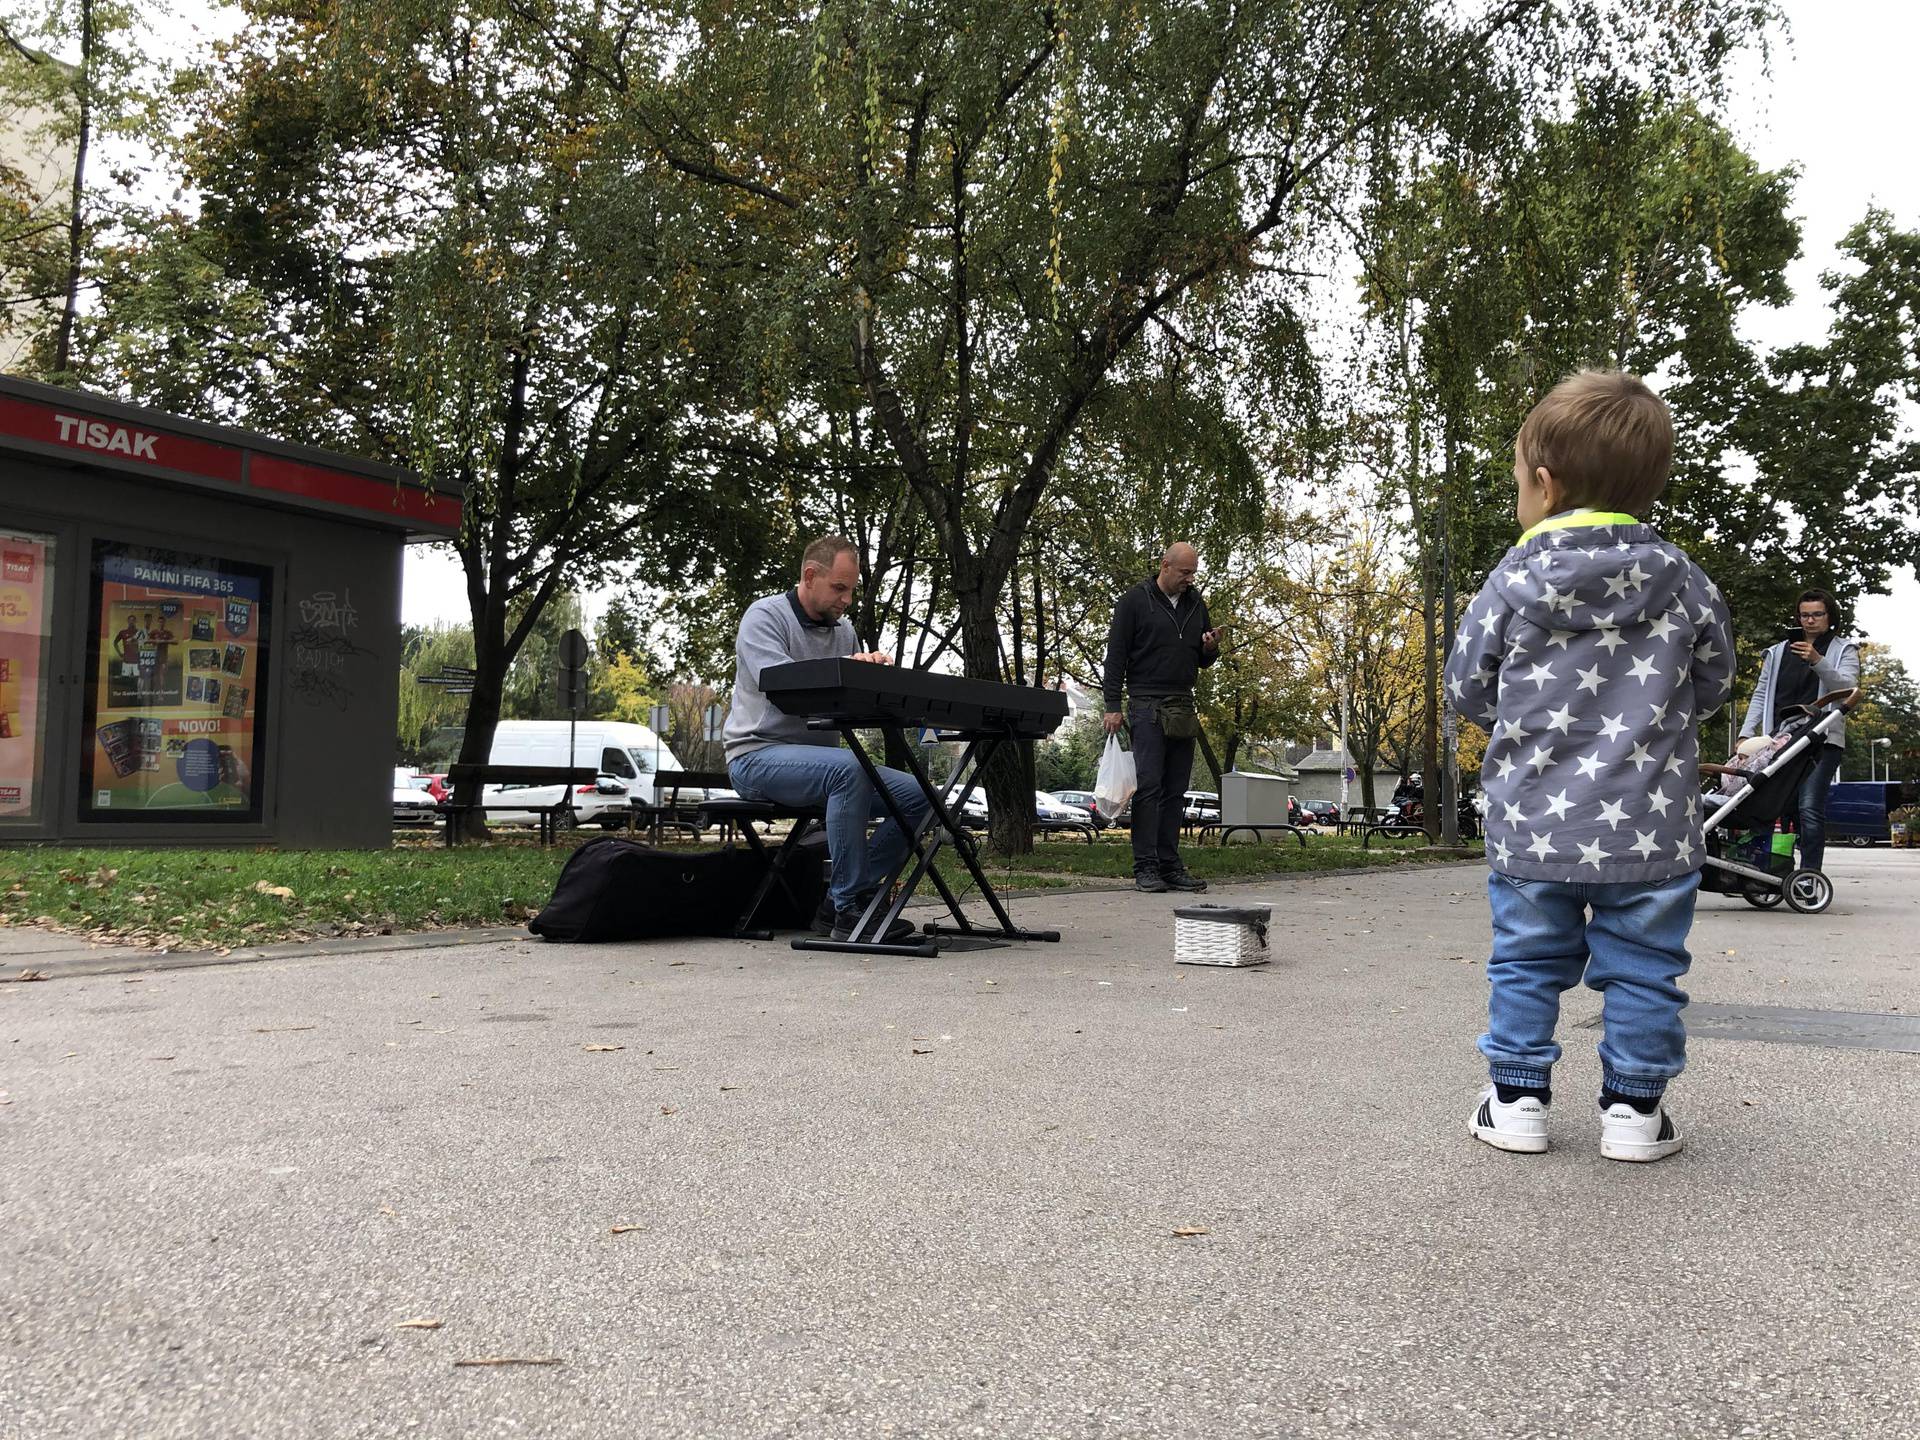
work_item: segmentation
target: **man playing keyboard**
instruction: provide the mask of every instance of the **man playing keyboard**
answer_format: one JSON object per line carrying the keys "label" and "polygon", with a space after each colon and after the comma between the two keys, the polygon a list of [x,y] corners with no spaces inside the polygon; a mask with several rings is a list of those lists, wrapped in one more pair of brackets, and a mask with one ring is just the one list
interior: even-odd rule
{"label": "man playing keyboard", "polygon": [[[744,613],[737,636],[735,684],[723,741],[732,785],[743,798],[787,806],[823,806],[831,865],[829,933],[834,940],[847,940],[883,878],[895,872],[907,850],[907,836],[888,818],[868,836],[869,822],[888,813],[858,762],[834,732],[809,729],[804,718],[787,715],[768,702],[759,685],[766,668],[796,660],[840,658],[890,665],[892,657],[880,652],[860,652],[852,624],[844,618],[860,576],[857,553],[846,539],[828,535],[805,549],[799,583],[789,591],[757,600]],[[917,826],[927,814],[928,803],[910,774],[883,767],[880,772],[898,809]],[[894,943],[914,933],[903,919],[883,938]]]}

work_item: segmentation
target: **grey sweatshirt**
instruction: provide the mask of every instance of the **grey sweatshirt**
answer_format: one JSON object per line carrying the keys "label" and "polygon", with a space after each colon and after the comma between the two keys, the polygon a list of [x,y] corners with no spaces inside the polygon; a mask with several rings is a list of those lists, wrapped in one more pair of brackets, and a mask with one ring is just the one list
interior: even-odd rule
{"label": "grey sweatshirt", "polygon": [[[1774,734],[1778,727],[1774,693],[1788,643],[1783,641],[1767,649],[1761,672],[1740,730],[1742,738],[1763,733]],[[1823,694],[1854,688],[1859,683],[1860,663],[1857,642],[1845,637],[1836,637],[1813,667]],[[1827,744],[1845,749],[1845,723],[1843,719],[1832,733]]]}
{"label": "grey sweatshirt", "polygon": [[1731,692],[1733,645],[1727,609],[1717,586],[1683,553],[1646,524],[1577,525],[1537,532],[1508,551],[1465,613],[1447,668],[1447,692],[1456,711],[1491,734],[1483,770],[1488,860],[1494,869],[1513,878],[1596,883],[1658,883],[1693,872],[1703,863],[1696,724],[1725,704]]}
{"label": "grey sweatshirt", "polygon": [[792,661],[849,656],[858,650],[854,628],[845,618],[823,625],[805,616],[793,591],[756,600],[743,614],[736,645],[736,674],[724,737],[725,756],[729,763],[744,754],[776,744],[796,744],[834,747],[841,743],[837,732],[809,730],[805,717],[789,716],[772,705],[760,690],[760,676],[767,667]]}

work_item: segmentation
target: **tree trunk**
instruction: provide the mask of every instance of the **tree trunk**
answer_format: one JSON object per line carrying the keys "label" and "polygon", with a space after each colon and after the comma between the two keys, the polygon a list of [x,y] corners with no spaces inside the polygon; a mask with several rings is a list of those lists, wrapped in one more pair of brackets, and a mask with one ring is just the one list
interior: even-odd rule
{"label": "tree trunk", "polygon": [[78,89],[78,123],[74,169],[70,199],[68,271],[63,311],[56,338],[54,370],[61,375],[69,369],[73,331],[76,318],[84,233],[83,212],[84,176],[90,139],[92,90],[93,0],[81,0],[81,71]]}
{"label": "tree trunk", "polygon": [[[474,615],[475,669],[474,689],[470,696],[457,763],[483,765],[488,763],[504,697],[506,675],[511,663],[505,652],[505,604],[490,596],[482,610]],[[448,822],[459,826],[453,838],[483,840],[488,836],[485,811],[457,812]],[[481,784],[465,780],[454,787],[453,800],[456,806],[481,803],[483,797]]]}
{"label": "tree trunk", "polygon": [[[983,779],[989,809],[990,839],[993,849],[1005,855],[1030,854],[1033,848],[1034,792],[1017,747],[1002,747]],[[1001,679],[996,598],[979,584],[977,565],[964,580],[956,573],[955,594],[961,629],[961,649],[967,675],[975,679]]]}

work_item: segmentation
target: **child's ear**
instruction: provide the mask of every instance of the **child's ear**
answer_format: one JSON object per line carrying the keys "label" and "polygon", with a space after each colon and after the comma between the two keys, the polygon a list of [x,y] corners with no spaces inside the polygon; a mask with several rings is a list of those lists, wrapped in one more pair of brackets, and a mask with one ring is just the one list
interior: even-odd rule
{"label": "child's ear", "polygon": [[1558,509],[1562,494],[1561,487],[1546,467],[1535,467],[1532,478],[1535,485],[1549,505],[1550,513]]}

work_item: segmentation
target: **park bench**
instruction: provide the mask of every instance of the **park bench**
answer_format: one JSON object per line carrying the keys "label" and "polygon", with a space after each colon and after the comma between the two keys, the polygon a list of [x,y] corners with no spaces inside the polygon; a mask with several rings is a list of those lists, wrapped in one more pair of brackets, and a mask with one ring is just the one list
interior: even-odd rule
{"label": "park bench", "polygon": [[1369,828],[1383,824],[1392,812],[1386,807],[1366,807],[1357,805],[1348,807],[1345,818],[1336,825],[1337,833],[1344,835],[1364,832]]}
{"label": "park bench", "polygon": [[[649,802],[636,799],[632,802],[632,828],[638,831],[644,824],[651,843],[658,844],[663,830],[669,828],[684,832],[696,839],[704,827],[698,819],[699,808],[706,802],[705,791],[731,788],[731,777],[725,771],[658,771],[653,776],[653,800]],[[683,798],[682,791],[697,790],[703,792],[699,798]],[[732,829],[729,821],[725,828]]]}
{"label": "park bench", "polygon": [[563,823],[571,823],[575,786],[598,784],[599,774],[593,767],[522,765],[503,765],[456,763],[449,768],[448,785],[454,794],[464,782],[476,782],[481,786],[525,785],[532,787],[562,786],[559,800],[545,807],[501,800],[490,803],[478,801],[462,805],[450,799],[438,806],[445,819],[445,840],[448,847],[458,843],[461,820],[467,813],[497,811],[534,811],[538,816],[540,841],[544,846],[553,843]]}

